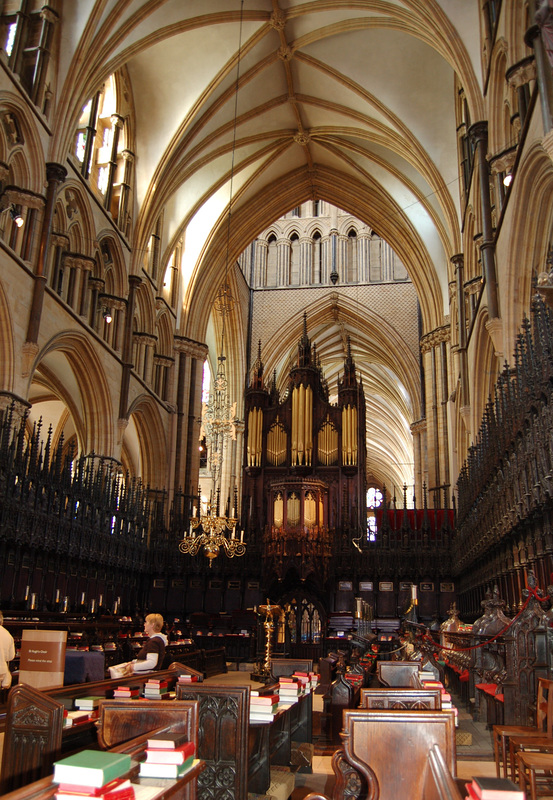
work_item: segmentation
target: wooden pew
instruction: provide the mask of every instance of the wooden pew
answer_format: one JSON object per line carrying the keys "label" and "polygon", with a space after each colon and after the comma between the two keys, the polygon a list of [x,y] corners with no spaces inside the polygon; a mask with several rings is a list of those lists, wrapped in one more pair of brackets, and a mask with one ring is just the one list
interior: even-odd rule
{"label": "wooden pew", "polygon": [[[396,800],[403,797],[412,800],[431,800],[440,796],[441,788],[430,788],[435,780],[427,775],[429,756],[435,744],[439,747],[451,779],[444,779],[442,789],[452,791],[456,774],[455,730],[454,713],[448,710],[441,711],[415,710],[363,710],[344,710],[342,732],[343,748],[334,754],[332,764],[336,779],[333,800],[354,800],[358,798],[377,797],[381,800]],[[439,759],[435,759],[436,774],[441,775]],[[310,800],[322,799],[323,795],[309,795]],[[452,798],[465,796],[452,793]]]}
{"label": "wooden pew", "polygon": [[[22,684],[13,687],[9,692],[4,727],[4,741],[2,758],[0,790],[5,793],[50,773],[53,762],[62,754],[66,755],[77,750],[97,745],[96,725],[94,720],[67,728],[63,727],[64,709],[72,710],[76,698],[94,695],[111,698],[118,685],[143,685],[154,672],[140,676],[71,685],[46,691],[37,690]],[[200,681],[204,677],[185,665],[174,663],[169,669],[155,672],[156,678],[166,678],[174,684],[180,674],[197,674]]]}
{"label": "wooden pew", "polygon": [[382,709],[442,710],[442,695],[440,689],[425,689],[403,688],[377,688],[361,689],[359,708]]}
{"label": "wooden pew", "polygon": [[255,754],[248,754],[248,732],[250,688],[192,684],[177,686],[177,701],[123,700],[107,700],[101,704],[100,717],[98,723],[98,739],[103,749],[110,749],[127,739],[131,730],[134,735],[159,727],[160,722],[179,722],[181,702],[194,701],[198,707],[198,757],[205,761],[207,768],[199,779],[199,795],[210,800],[222,800],[231,796],[238,800],[246,800],[248,789],[248,768],[253,769],[254,775],[258,766]]}
{"label": "wooden pew", "polygon": [[404,661],[380,661],[377,666],[377,676],[380,683],[385,686],[392,687],[402,687],[423,688],[419,678],[420,665],[416,662]]}
{"label": "wooden pew", "polygon": [[[198,757],[206,762],[206,770],[199,779],[199,794],[202,800],[246,800],[248,793],[265,794],[269,787],[271,776],[271,765],[290,766],[292,742],[312,742],[312,694],[306,695],[288,709],[279,711],[273,723],[249,723],[250,686],[236,687],[190,684],[176,686],[177,701],[107,700],[101,703],[100,716],[98,723],[98,740],[104,749],[112,748],[132,731],[134,735],[160,725],[160,721],[176,721],[179,717],[179,701],[194,701],[198,702]],[[262,691],[271,693],[271,687],[265,687]]]}
{"label": "wooden pew", "polygon": [[[197,704],[193,702],[180,702],[179,707],[179,718],[171,722],[127,741],[119,746],[112,748],[112,752],[121,752],[128,753],[134,761],[129,776],[133,782],[151,784],[153,779],[139,779],[138,774],[138,762],[144,759],[144,754],[148,737],[154,732],[182,732],[186,734],[189,741],[197,742],[197,728],[198,724],[197,709]],[[156,800],[196,800],[197,793],[196,786],[198,777],[205,768],[205,763],[199,759],[198,765],[181,779],[175,781],[167,779],[159,780],[160,793],[156,796]],[[49,800],[54,797],[58,785],[52,782],[52,769],[50,775],[40,780],[23,786],[2,796],[4,800]],[[163,716],[163,709],[155,713],[157,719],[166,723],[168,718]],[[163,706],[169,705],[171,701],[164,701]],[[152,705],[158,701],[151,701]]]}

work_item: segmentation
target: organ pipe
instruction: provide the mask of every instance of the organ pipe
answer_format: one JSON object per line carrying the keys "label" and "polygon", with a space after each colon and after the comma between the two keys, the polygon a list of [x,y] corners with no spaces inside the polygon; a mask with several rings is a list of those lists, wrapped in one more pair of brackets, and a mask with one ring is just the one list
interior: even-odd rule
{"label": "organ pipe", "polygon": [[344,465],[357,465],[357,457],[358,453],[357,440],[357,408],[348,404],[342,410],[342,461]]}
{"label": "organ pipe", "polygon": [[255,408],[250,410],[248,417],[248,430],[247,453],[248,466],[252,467],[261,465],[262,447],[262,437],[263,415],[262,409]]}
{"label": "organ pipe", "polygon": [[311,387],[301,384],[293,389],[292,398],[292,464],[297,465],[310,465],[312,458],[313,439],[312,426],[313,395]]}

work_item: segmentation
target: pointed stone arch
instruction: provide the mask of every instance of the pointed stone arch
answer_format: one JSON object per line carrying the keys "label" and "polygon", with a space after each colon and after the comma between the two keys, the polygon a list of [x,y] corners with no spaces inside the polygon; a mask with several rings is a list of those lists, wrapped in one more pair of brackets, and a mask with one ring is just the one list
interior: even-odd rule
{"label": "pointed stone arch", "polygon": [[[167,436],[161,420],[158,406],[149,395],[142,394],[134,400],[129,410],[129,421],[132,421],[132,426],[128,426],[123,438],[123,448],[139,453],[138,476],[144,484],[154,488],[164,488],[159,482],[165,483],[165,479],[168,472],[167,457]],[[129,433],[134,427],[138,441],[128,442]]]}
{"label": "pointed stone arch", "polygon": [[110,395],[109,386],[102,364],[90,340],[84,333],[66,331],[54,336],[39,352],[35,359],[28,383],[27,396],[33,397],[32,385],[38,373],[42,382],[49,386],[61,402],[69,408],[79,440],[79,448],[85,454],[92,452],[101,455],[113,456],[115,448],[113,400]]}

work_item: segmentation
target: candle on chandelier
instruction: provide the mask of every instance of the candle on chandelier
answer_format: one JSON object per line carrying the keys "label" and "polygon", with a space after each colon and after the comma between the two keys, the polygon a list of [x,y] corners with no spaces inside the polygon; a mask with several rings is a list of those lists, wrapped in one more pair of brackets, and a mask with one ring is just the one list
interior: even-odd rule
{"label": "candle on chandelier", "polygon": [[245,531],[241,530],[240,538],[240,542],[243,543],[244,532]]}
{"label": "candle on chandelier", "polygon": [[231,539],[235,539],[235,529],[236,531],[235,525],[232,530]]}

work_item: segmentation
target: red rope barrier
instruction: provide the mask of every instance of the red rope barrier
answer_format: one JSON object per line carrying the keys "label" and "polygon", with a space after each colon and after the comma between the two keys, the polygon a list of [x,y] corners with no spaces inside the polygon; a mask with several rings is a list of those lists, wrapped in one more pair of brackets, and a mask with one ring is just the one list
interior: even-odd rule
{"label": "red rope barrier", "polygon": [[465,648],[460,648],[438,645],[428,633],[423,634],[423,639],[432,643],[435,649],[447,652],[465,652],[481,648],[486,646],[500,637],[510,628],[527,607],[532,597],[535,597],[539,602],[543,602],[546,598],[538,596],[538,590],[526,586],[529,595],[522,607],[515,617],[500,631],[488,640]]}

